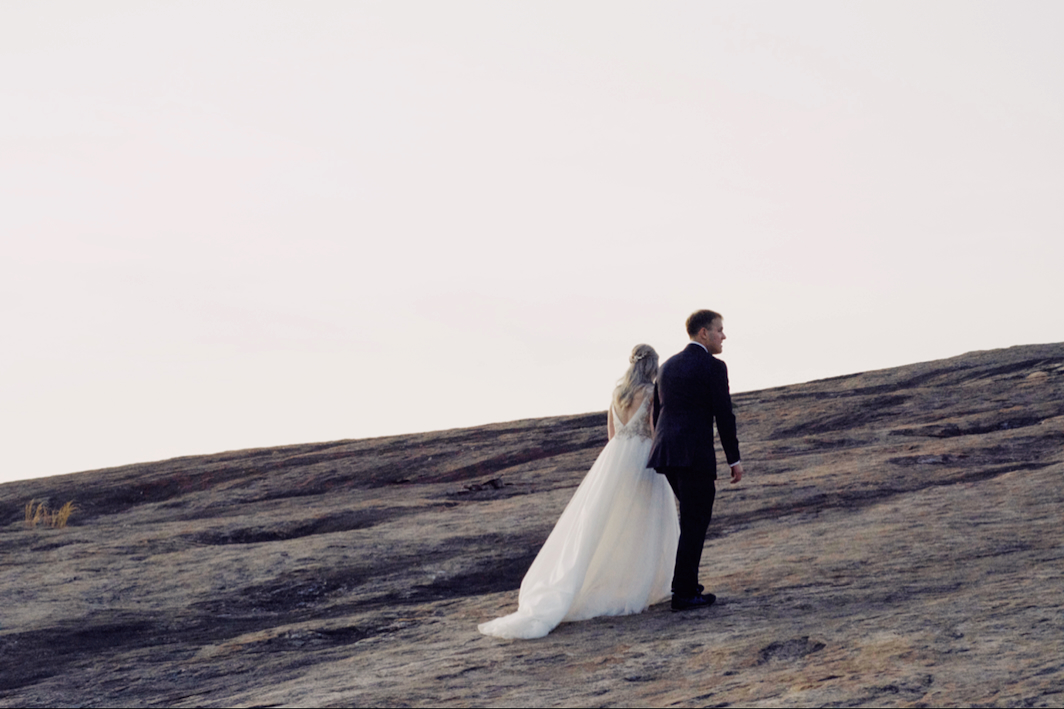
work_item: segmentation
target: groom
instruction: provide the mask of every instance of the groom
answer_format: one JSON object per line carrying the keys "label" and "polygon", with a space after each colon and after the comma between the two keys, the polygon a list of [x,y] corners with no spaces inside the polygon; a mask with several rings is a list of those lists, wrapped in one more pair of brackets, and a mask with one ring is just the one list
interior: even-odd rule
{"label": "groom", "polygon": [[679,502],[680,531],[672,584],[672,611],[709,607],[717,599],[712,593],[702,594],[703,587],[698,584],[698,569],[715,498],[716,460],[713,439],[714,419],[731,472],[731,483],[738,483],[743,475],[734,415],[732,411],[726,364],[713,356],[721,353],[724,338],[722,315],[710,310],[698,310],[688,318],[686,326],[691,342],[686,348],[666,361],[658,372],[653,409],[655,429],[653,445],[648,466],[665,475]]}

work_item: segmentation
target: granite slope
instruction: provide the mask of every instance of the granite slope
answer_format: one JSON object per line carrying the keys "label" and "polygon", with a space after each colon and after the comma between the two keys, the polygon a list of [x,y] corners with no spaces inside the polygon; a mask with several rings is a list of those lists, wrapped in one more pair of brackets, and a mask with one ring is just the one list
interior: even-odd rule
{"label": "granite slope", "polygon": [[[447,706],[775,706],[1064,705],[1064,344],[1017,347],[735,395],[747,476],[739,487],[722,483],[702,565],[703,580],[721,599],[713,609],[678,615],[659,605],[640,615],[564,624],[540,641],[502,641],[477,634],[476,624],[514,608],[520,579],[579,481],[605,442],[605,413],[556,417],[442,432],[228,452],[0,485],[0,591],[0,706],[442,705]],[[29,499],[79,506],[66,529],[27,528],[22,512]]]}

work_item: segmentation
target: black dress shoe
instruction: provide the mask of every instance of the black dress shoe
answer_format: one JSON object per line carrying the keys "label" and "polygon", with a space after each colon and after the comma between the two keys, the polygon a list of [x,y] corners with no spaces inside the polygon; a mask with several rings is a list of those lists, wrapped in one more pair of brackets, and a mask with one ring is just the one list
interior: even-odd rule
{"label": "black dress shoe", "polygon": [[671,608],[673,612],[683,611],[700,608],[706,608],[712,605],[716,600],[716,596],[711,593],[706,594],[701,594],[690,597],[679,597],[673,596],[671,604]]}

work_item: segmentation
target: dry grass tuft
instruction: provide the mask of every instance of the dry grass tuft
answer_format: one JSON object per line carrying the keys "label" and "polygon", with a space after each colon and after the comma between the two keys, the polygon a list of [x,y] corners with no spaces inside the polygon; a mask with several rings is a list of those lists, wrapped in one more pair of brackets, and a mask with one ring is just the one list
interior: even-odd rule
{"label": "dry grass tuft", "polygon": [[25,520],[28,527],[34,528],[39,524],[44,524],[54,528],[65,528],[71,515],[77,508],[71,500],[57,510],[49,510],[44,503],[31,499],[25,507]]}

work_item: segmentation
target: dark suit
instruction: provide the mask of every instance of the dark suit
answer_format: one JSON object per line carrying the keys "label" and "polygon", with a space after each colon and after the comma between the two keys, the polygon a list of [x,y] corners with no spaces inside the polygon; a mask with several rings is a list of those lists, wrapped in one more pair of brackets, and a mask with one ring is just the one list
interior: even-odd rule
{"label": "dark suit", "polygon": [[648,465],[666,476],[680,504],[680,534],[673,579],[673,592],[677,597],[690,597],[698,594],[698,568],[715,498],[716,460],[713,438],[714,420],[729,465],[738,462],[740,458],[735,419],[731,405],[726,364],[711,355],[699,344],[692,342],[682,351],[665,362],[660,369],[657,380],[653,410],[655,435]]}

